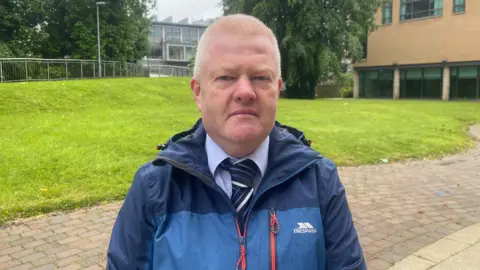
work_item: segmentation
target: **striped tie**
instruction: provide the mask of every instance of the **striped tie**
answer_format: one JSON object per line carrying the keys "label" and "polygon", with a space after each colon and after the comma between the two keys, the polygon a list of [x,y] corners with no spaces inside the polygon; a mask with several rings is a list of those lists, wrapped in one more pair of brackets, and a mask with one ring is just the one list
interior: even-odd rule
{"label": "striped tie", "polygon": [[249,202],[252,197],[253,193],[253,182],[258,170],[258,168],[254,161],[250,159],[245,159],[237,162],[232,165],[228,158],[221,163],[221,167],[229,171],[231,176],[232,182],[232,193],[231,200],[238,214],[240,224],[243,226],[245,219],[246,210],[248,207]]}

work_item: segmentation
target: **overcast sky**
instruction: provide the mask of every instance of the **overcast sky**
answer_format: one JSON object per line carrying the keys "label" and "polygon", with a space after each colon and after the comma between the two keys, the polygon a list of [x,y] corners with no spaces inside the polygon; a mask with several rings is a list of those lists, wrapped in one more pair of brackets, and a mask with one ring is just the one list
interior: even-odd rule
{"label": "overcast sky", "polygon": [[221,16],[222,14],[222,10],[219,6],[220,0],[157,0],[157,4],[156,8],[157,12],[158,20],[163,20],[169,16],[173,16],[173,21],[176,22],[186,17],[189,17],[191,23],[192,20],[205,19]]}

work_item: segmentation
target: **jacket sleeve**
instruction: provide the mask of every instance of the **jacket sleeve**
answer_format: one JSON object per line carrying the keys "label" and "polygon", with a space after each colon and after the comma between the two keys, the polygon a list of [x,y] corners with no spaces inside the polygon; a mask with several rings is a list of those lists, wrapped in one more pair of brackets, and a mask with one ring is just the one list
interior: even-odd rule
{"label": "jacket sleeve", "polygon": [[339,178],[337,167],[329,160],[325,162],[326,166],[323,174],[325,187],[325,199],[323,207],[323,219],[325,237],[326,255],[326,270],[362,270],[367,269],[362,250],[356,230],[354,226],[351,212],[349,208],[344,187]]}
{"label": "jacket sleeve", "polygon": [[148,177],[144,172],[146,170],[142,167],[135,175],[134,180],[129,190],[115,222],[110,241],[107,254],[107,270],[126,269],[148,269],[151,263],[149,254],[153,231],[153,218],[150,212],[148,202],[148,187],[147,183]]}

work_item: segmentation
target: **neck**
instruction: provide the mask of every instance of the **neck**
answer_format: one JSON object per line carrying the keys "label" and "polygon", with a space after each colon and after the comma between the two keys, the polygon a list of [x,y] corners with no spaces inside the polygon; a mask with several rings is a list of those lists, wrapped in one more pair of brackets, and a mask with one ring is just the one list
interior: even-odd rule
{"label": "neck", "polygon": [[241,159],[253,153],[260,146],[264,139],[260,140],[244,142],[232,142],[225,140],[221,138],[212,138],[223,150],[227,154],[232,157]]}

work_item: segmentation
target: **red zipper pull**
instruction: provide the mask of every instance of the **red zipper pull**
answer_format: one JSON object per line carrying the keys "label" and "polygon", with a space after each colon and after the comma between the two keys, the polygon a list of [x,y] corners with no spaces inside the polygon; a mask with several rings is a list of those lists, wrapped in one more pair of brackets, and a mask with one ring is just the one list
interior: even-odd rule
{"label": "red zipper pull", "polygon": [[241,270],[245,270],[246,268],[246,254],[245,247],[244,238],[242,237],[240,249],[240,257],[237,263],[236,270],[239,270],[239,266],[241,265]]}
{"label": "red zipper pull", "polygon": [[274,210],[273,208],[269,210],[270,216],[270,221],[269,226],[270,224],[270,258],[271,262],[270,264],[271,268],[269,269],[273,270],[276,270],[277,259],[276,242],[276,235],[279,231],[280,229],[280,225],[277,218],[275,212],[275,208]]}
{"label": "red zipper pull", "polygon": [[280,229],[280,225],[278,221],[276,216],[275,211],[274,209],[270,209],[270,229],[272,233],[276,234],[278,233]]}
{"label": "red zipper pull", "polygon": [[[238,261],[236,266],[236,270],[246,270],[246,252],[245,241],[246,231],[246,227],[247,221],[245,224],[244,230],[243,234],[241,233],[238,221],[236,219],[237,230],[240,240],[240,257]],[[241,268],[238,267],[241,266]]]}

